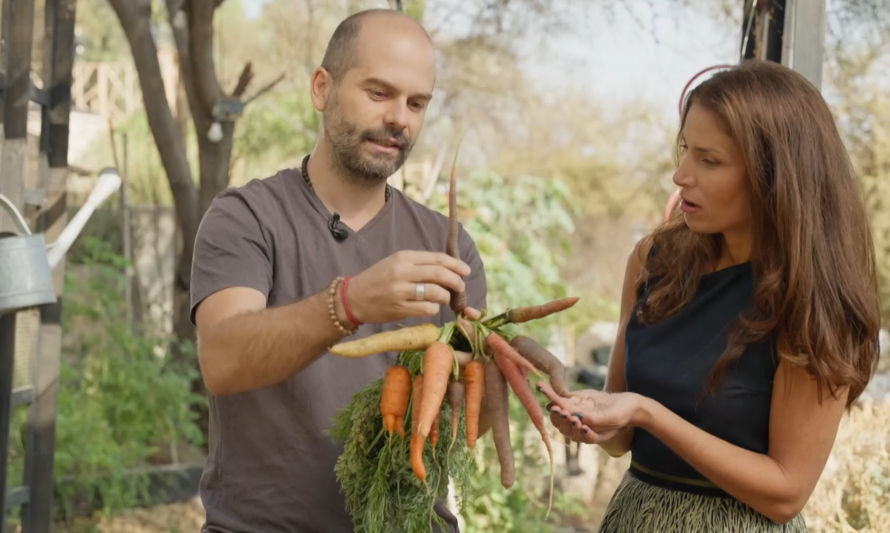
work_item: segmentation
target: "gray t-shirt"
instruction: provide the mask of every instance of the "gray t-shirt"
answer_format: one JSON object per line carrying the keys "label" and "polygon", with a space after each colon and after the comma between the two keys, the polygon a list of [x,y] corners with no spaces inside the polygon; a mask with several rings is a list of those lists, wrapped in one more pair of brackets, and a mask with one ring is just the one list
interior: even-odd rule
{"label": "gray t-shirt", "polygon": [[[206,531],[228,532],[347,532],[353,529],[333,468],[343,446],[328,437],[333,415],[369,382],[380,378],[398,354],[388,353],[353,360],[325,353],[299,373],[278,384],[246,392],[210,398],[209,455],[199,488],[207,514]],[[224,288],[238,286],[254,288],[267,295],[268,307],[289,304],[325,289],[335,276],[355,275],[398,250],[444,251],[448,218],[425,207],[390,187],[389,198],[380,212],[358,232],[351,231],[343,242],[335,241],[327,225],[331,215],[296,169],[288,169],[264,180],[254,180],[244,186],[223,191],[212,203],[197,231],[191,279],[191,313],[205,297]],[[459,238],[460,255],[473,271],[466,281],[469,306],[485,308],[485,279],[482,261],[470,236],[462,229]],[[439,315],[429,318],[405,319],[395,323],[362,325],[353,338],[423,322],[442,323],[454,317],[446,306]]]}

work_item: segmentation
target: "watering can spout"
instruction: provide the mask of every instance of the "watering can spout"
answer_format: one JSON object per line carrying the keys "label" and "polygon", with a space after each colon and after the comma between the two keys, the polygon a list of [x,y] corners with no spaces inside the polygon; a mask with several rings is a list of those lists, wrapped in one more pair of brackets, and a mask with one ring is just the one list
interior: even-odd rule
{"label": "watering can spout", "polygon": [[112,168],[104,168],[100,173],[96,184],[82,206],[58,236],[55,242],[47,245],[47,259],[50,269],[54,269],[65,255],[81,232],[94,211],[113,193],[121,186],[121,180],[117,171]]}

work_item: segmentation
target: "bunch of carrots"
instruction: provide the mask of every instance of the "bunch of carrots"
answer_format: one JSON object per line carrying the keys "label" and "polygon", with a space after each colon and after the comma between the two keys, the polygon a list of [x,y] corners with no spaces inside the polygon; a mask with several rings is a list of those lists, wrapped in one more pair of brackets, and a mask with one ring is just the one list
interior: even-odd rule
{"label": "bunch of carrots", "polygon": [[[398,364],[389,367],[384,376],[379,403],[383,431],[391,438],[405,438],[408,430],[410,466],[421,484],[426,484],[427,469],[423,459],[423,450],[426,442],[435,447],[439,437],[440,414],[446,398],[450,409],[450,450],[457,438],[460,414],[464,413],[467,448],[472,450],[480,433],[480,420],[486,420],[490,425],[501,469],[501,483],[508,488],[514,483],[513,457],[509,431],[507,387],[514,392],[542,437],[550,459],[552,484],[552,452],[541,409],[528,382],[528,374],[547,374],[553,389],[568,396],[564,381],[565,370],[561,361],[531,338],[524,336],[507,337],[500,328],[507,324],[517,324],[544,317],[571,307],[579,299],[571,296],[539,305],[512,309],[486,320],[471,321],[461,316],[440,328],[426,324],[385,332],[333,346],[330,353],[346,357],[362,357],[376,353],[392,351],[407,353],[423,351],[421,371],[413,376],[406,366]],[[462,337],[470,347],[470,354],[457,351],[452,347]]]}
{"label": "bunch of carrots", "polygon": [[[529,337],[508,335],[502,327],[545,317],[564,310],[575,304],[579,298],[571,297],[554,300],[541,305],[513,308],[487,319],[471,320],[462,314],[467,301],[465,293],[451,292],[450,305],[457,318],[441,327],[426,324],[385,332],[333,346],[329,352],[343,357],[362,357],[383,352],[401,352],[399,362],[386,370],[379,389],[380,430],[392,444],[408,441],[408,459],[414,475],[423,488],[427,483],[427,465],[424,461],[424,450],[428,442],[431,452],[436,450],[444,405],[447,399],[450,436],[447,448],[449,454],[457,440],[461,414],[464,422],[466,450],[472,451],[480,434],[490,427],[499,461],[501,484],[508,488],[514,484],[515,478],[508,414],[508,387],[516,395],[543,440],[550,461],[550,500],[552,505],[553,469],[552,449],[544,424],[544,417],[528,381],[528,374],[547,374],[554,390],[563,395],[569,395],[564,382],[565,369],[560,360]],[[457,258],[457,222],[454,166],[452,166],[449,195],[449,228],[445,251]]]}

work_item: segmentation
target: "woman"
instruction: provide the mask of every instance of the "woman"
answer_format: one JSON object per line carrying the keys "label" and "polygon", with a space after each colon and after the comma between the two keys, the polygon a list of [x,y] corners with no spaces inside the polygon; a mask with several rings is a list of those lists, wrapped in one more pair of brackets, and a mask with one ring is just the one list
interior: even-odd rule
{"label": "woman", "polygon": [[829,111],[819,92],[798,73],[774,63],[749,62],[715,74],[696,88],[686,100],[678,142],[679,164],[673,179],[681,191],[680,212],[640,242],[628,260],[621,305],[621,321],[610,363],[605,391],[583,391],[573,398],[560,398],[543,383],[541,387],[551,398],[551,420],[563,433],[580,442],[597,443],[615,457],[631,450],[632,461],[603,518],[601,532],[726,532],[807,531],[800,512],[816,484],[831,449],[842,414],[863,390],[877,365],[879,312],[872,240],[850,162]]}

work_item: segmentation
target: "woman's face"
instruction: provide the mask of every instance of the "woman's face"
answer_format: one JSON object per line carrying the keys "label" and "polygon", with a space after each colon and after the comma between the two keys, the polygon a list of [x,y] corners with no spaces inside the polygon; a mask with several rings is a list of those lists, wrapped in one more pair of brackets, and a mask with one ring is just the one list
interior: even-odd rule
{"label": "woman's face", "polygon": [[750,187],[741,150],[724,129],[717,115],[700,105],[693,103],[686,116],[681,135],[681,159],[673,178],[674,183],[681,188],[681,202],[680,207],[687,225],[692,231],[711,234],[721,233],[726,239],[750,241],[752,216],[750,206]]}

